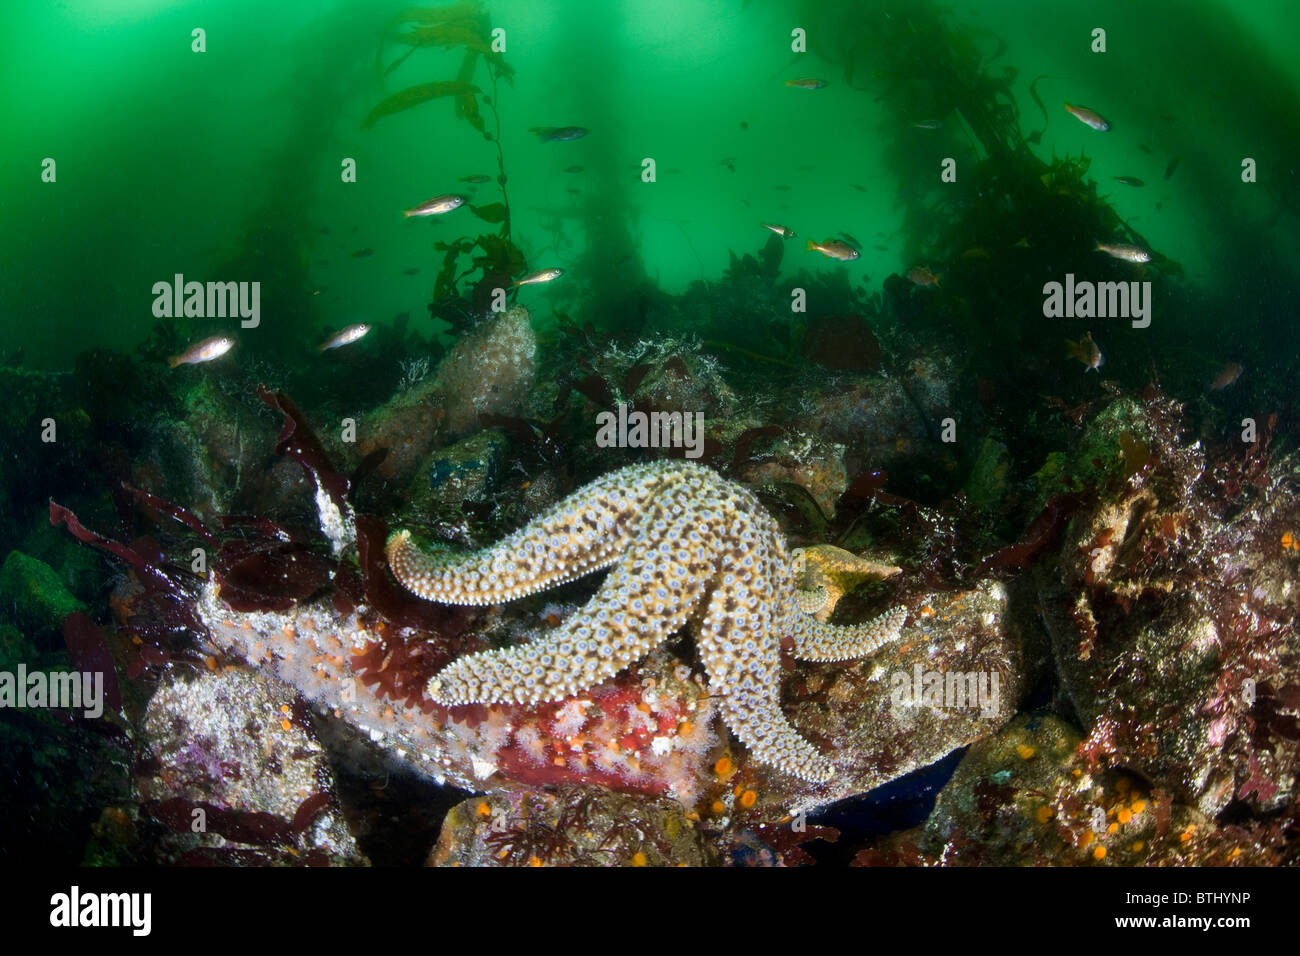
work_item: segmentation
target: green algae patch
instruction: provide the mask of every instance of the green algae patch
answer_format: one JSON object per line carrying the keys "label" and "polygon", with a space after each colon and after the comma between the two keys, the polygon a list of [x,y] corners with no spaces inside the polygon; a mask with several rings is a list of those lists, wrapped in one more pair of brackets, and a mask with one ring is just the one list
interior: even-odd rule
{"label": "green algae patch", "polygon": [[37,636],[46,633],[59,633],[65,616],[76,611],[86,612],[86,606],[69,592],[56,572],[46,563],[18,551],[11,551],[0,570],[0,602],[12,607],[15,624],[27,634]]}

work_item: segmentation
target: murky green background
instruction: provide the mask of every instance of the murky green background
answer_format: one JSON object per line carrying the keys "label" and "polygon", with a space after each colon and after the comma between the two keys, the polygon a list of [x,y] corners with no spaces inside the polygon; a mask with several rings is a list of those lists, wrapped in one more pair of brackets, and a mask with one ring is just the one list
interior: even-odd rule
{"label": "murky green background", "polygon": [[[70,0],[5,4],[4,51],[0,300],[5,349],[22,348],[27,365],[68,369],[76,352],[97,344],[130,350],[153,325],[151,285],[181,271],[187,278],[263,281],[263,330],[281,351],[315,345],[320,328],[361,320],[385,322],[404,311],[423,322],[435,270],[432,242],[482,231],[463,209],[440,221],[404,220],[400,211],[436,193],[457,191],[461,175],[495,174],[495,150],[439,100],[360,129],[368,110],[392,91],[454,75],[461,51],[419,50],[387,77],[377,67],[381,33],[402,4],[367,2],[163,2],[159,0]],[[952,117],[937,135],[900,123],[889,80],[861,61],[847,84],[844,52],[885,16],[907,17],[916,4],[881,2],[498,0],[489,5],[493,25],[504,27],[516,84],[499,96],[515,238],[534,266],[570,265],[618,219],[647,275],[670,293],[722,273],[730,252],[754,251],[764,239],[759,220],[782,222],[799,232],[799,246],[787,248],[784,270],[849,268],[804,251],[802,240],[847,231],[865,247],[853,277],[869,290],[912,264],[900,212],[908,191],[934,178],[941,155],[969,156],[969,138]],[[1145,179],[1145,189],[1103,188],[1121,214],[1186,271],[1183,280],[1204,297],[1205,312],[1186,321],[1219,329],[1227,352],[1259,341],[1294,352],[1300,76],[1294,53],[1300,6],[1289,0],[1050,4],[1028,0],[953,4],[949,23],[969,28],[991,57],[1002,38],[1007,47],[988,69],[1018,68],[1014,88],[1025,133],[1044,125],[1028,89],[1033,78],[1051,117],[1037,155],[1087,152],[1099,184],[1121,174]],[[554,308],[572,312],[583,286],[575,281],[529,291],[527,301],[543,322]],[[527,131],[532,125],[587,126],[592,134],[574,143],[541,143]],[[1064,114],[1064,100],[1098,108],[1115,127],[1101,136]],[[1257,158],[1261,183],[1243,186],[1238,170],[1243,155]],[[824,77],[829,86],[813,93],[783,85],[798,76]],[[1089,52],[1089,29],[1108,29],[1108,53]],[[809,53],[791,54],[790,30],[807,29]],[[658,182],[642,183],[639,163],[647,156],[658,162]],[[340,183],[342,158],[357,159],[359,182]],[[190,30],[207,30],[207,53],[190,52]],[[39,180],[44,157],[57,160],[58,182]],[[610,250],[609,270],[632,268],[623,250]],[[477,202],[496,201],[492,184],[479,187]],[[1182,162],[1167,182],[1163,170],[1174,156]],[[898,167],[899,155],[914,161],[910,176]],[[403,51],[387,43],[385,65]]]}

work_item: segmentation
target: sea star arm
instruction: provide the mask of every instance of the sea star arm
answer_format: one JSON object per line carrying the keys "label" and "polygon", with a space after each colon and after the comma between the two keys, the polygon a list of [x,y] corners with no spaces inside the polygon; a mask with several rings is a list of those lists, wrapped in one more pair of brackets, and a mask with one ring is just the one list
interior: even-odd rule
{"label": "sea star arm", "polygon": [[828,588],[824,585],[818,585],[812,588],[796,590],[796,601],[801,612],[807,615],[815,615],[824,608],[831,599]]}
{"label": "sea star arm", "polygon": [[613,569],[591,600],[544,639],[515,647],[478,653],[454,661],[431,680],[427,691],[435,702],[447,705],[470,703],[535,703],[569,698],[605,681],[644,655],[685,624],[700,595],[699,568],[703,565],[704,546],[689,542],[690,532],[682,518],[671,525],[657,507],[648,513],[649,531],[664,544],[627,556]]}
{"label": "sea star arm", "polygon": [[763,603],[748,607],[743,599],[737,604],[735,583],[714,590],[707,611],[698,624],[698,647],[709,676],[711,693],[719,694],[721,715],[738,739],[748,747],[755,758],[808,781],[819,782],[831,779],[835,767],[789,723],[779,705],[780,680],[779,643],[774,634],[770,609]]}
{"label": "sea star arm", "polygon": [[898,639],[907,615],[906,609],[900,605],[864,624],[844,626],[825,624],[801,614],[794,615],[794,656],[802,660],[822,662],[841,661],[869,655],[886,644]]}
{"label": "sea star arm", "polygon": [[642,466],[635,466],[611,474],[563,501],[552,510],[490,548],[466,554],[447,549],[424,552],[412,542],[409,531],[402,530],[391,536],[385,548],[389,566],[398,581],[422,598],[448,604],[487,605],[508,602],[608,567],[616,562],[626,550],[650,500],[673,476]]}
{"label": "sea star arm", "polygon": [[776,700],[765,694],[742,693],[730,696],[723,701],[721,711],[728,724],[757,760],[779,768],[806,781],[819,783],[831,780],[835,774],[834,764],[798,733],[785,716]]}

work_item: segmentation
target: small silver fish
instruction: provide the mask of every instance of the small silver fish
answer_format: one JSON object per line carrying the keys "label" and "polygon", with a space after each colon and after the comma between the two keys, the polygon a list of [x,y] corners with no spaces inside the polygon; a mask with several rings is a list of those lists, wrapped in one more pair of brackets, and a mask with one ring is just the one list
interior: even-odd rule
{"label": "small silver fish", "polygon": [[928,130],[936,130],[942,128],[943,124],[941,120],[934,119],[930,120],[925,120],[918,122],[912,124],[913,128]]}
{"label": "small silver fish", "polygon": [[526,285],[547,283],[561,277],[564,273],[562,269],[556,268],[550,268],[531,273],[518,280],[513,284],[518,287]]}
{"label": "small silver fish", "polygon": [[1097,242],[1094,251],[1100,251],[1114,258],[1135,263],[1145,263],[1151,261],[1151,255],[1149,251],[1135,245],[1118,243],[1103,243]]}
{"label": "small silver fish", "polygon": [[199,364],[214,360],[224,355],[234,347],[235,343],[233,338],[223,335],[211,337],[193,345],[182,352],[169,358],[167,363],[171,369],[184,364]]}
{"label": "small silver fish", "polygon": [[347,326],[332,335],[318,347],[318,351],[322,352],[354,343],[363,337],[371,330],[371,325],[364,323],[358,323]]}
{"label": "small silver fish", "polygon": [[801,78],[792,80],[786,81],[786,86],[810,90],[817,90],[826,87],[826,81],[815,78]]}
{"label": "small silver fish", "polygon": [[455,210],[464,204],[465,197],[457,195],[443,195],[428,200],[403,213],[407,217],[440,215]]}
{"label": "small silver fish", "polygon": [[785,239],[793,238],[796,236],[795,232],[781,225],[764,222],[760,225]]}
{"label": "small silver fish", "polygon": [[533,127],[528,130],[535,134],[544,142],[556,141],[560,142],[576,140],[585,136],[589,132],[586,128],[572,126],[563,128],[549,127]]}

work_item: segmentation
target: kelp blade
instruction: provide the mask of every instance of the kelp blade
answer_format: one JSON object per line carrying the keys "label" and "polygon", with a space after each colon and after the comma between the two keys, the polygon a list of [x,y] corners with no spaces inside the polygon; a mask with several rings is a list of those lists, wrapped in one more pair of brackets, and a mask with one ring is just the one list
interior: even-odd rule
{"label": "kelp blade", "polygon": [[362,128],[370,128],[380,118],[410,109],[434,98],[478,93],[478,88],[471,84],[452,81],[446,81],[419,85],[408,88],[385,99],[373,108],[362,124]]}

